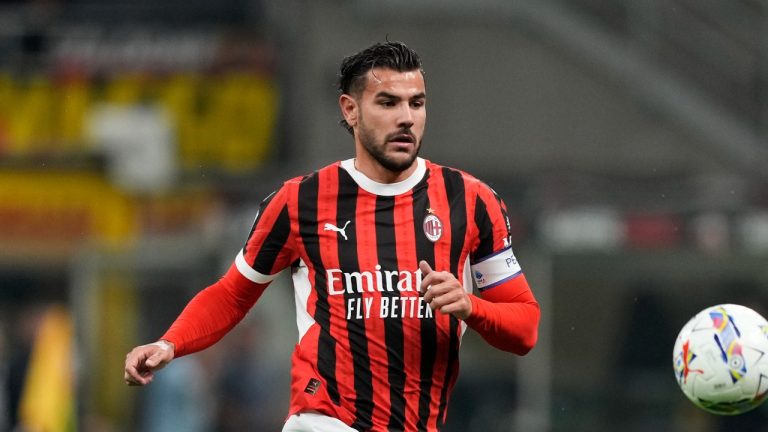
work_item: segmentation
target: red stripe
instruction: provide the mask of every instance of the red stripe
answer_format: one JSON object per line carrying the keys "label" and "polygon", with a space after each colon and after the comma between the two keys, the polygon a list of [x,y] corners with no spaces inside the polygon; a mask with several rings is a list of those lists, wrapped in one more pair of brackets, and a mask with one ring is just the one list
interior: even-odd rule
{"label": "red stripe", "polygon": [[[431,173],[428,191],[430,205],[437,217],[443,222],[442,235],[434,245],[435,249],[435,265],[433,271],[450,271],[450,251],[451,241],[450,208],[445,187],[445,183],[442,173],[442,169],[434,169]],[[437,429],[437,420],[443,384],[442,379],[445,375],[449,355],[448,350],[451,335],[449,334],[450,324],[450,317],[435,310],[434,314],[437,330],[437,350],[433,372],[433,383],[430,394],[430,416],[427,427]]]}
{"label": "red stripe", "polygon": [[[378,291],[370,292],[365,291],[362,296],[364,302],[368,297],[372,299],[370,314],[371,319],[365,319],[366,334],[368,341],[368,352],[372,377],[374,406],[373,411],[373,423],[386,425],[389,421],[390,401],[390,392],[388,380],[388,356],[385,341],[385,321],[379,318],[381,301],[381,295]],[[375,224],[376,196],[366,192],[362,191],[358,196],[355,226],[358,245],[358,260],[360,271],[367,271],[375,275],[376,269],[375,267],[378,263],[376,230],[372,228]]]}
{"label": "red stripe", "polygon": [[[418,419],[418,411],[420,384],[419,380],[421,353],[418,345],[408,341],[420,340],[420,324],[418,319],[403,319],[403,329],[404,351],[403,355],[406,379],[404,389],[406,405],[405,414],[406,419],[405,430],[416,430]],[[413,194],[409,194],[395,197],[395,212],[394,216],[395,224],[397,257],[399,270],[414,271],[418,268],[415,237],[421,234],[414,231],[413,210]],[[418,291],[412,292],[401,292],[401,296],[419,296]],[[417,291],[419,287],[414,287]]]}
{"label": "red stripe", "polygon": [[[325,269],[339,269],[338,243],[340,234],[334,231],[324,231],[324,223],[330,223],[337,226],[337,219],[338,169],[335,165],[328,169],[319,170],[318,218],[317,225],[322,262]],[[329,295],[328,300],[330,308],[330,332],[336,343],[336,377],[340,395],[354,397],[355,393],[353,377],[353,369],[349,354],[348,335],[345,312],[344,295]],[[334,286],[341,288],[342,282],[338,281]],[[327,290],[327,287],[315,287],[321,289]]]}

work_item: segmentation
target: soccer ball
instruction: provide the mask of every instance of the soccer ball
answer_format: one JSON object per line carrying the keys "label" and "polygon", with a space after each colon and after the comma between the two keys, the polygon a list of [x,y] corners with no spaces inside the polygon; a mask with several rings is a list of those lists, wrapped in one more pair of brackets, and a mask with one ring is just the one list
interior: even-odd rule
{"label": "soccer ball", "polygon": [[768,393],[768,322],[758,313],[744,306],[732,304],[721,304],[704,309],[691,319],[680,331],[673,350],[673,362],[676,379],[683,392],[694,404],[714,414],[735,415],[754,409],[762,403]]}

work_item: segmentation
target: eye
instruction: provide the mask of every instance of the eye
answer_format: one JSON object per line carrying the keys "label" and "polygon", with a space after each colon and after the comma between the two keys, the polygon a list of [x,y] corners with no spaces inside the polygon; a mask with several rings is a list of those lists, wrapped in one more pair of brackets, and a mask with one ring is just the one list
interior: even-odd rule
{"label": "eye", "polygon": [[394,107],[396,102],[390,99],[380,100],[379,104],[385,107]]}
{"label": "eye", "polygon": [[415,100],[411,102],[411,106],[415,108],[420,108],[424,106],[425,105],[425,101],[421,99],[417,100]]}

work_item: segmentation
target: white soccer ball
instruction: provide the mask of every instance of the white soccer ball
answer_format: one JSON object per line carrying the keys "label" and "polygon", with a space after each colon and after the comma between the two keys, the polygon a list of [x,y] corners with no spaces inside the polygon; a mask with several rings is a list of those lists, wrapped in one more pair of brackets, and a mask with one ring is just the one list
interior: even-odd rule
{"label": "white soccer ball", "polygon": [[704,309],[691,319],[681,330],[674,345],[673,358],[674,371],[679,385],[686,396],[698,406],[714,414],[727,415],[741,414],[758,406],[764,401],[768,392],[768,323],[760,314],[744,306],[732,304],[721,304]]}

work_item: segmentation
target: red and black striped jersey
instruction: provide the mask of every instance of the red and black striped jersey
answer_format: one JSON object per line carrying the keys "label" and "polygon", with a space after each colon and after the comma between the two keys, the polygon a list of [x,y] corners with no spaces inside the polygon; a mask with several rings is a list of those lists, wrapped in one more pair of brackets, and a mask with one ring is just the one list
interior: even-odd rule
{"label": "red and black striped jersey", "polygon": [[[540,312],[510,246],[509,224],[504,203],[488,186],[464,172],[417,158],[417,170],[402,183],[378,184],[357,171],[352,160],[334,163],[311,174],[289,180],[281,188],[264,200],[243,248],[227,275],[194,299],[163,338],[174,343],[179,356],[212,344],[241,319],[273,278],[283,269],[291,268],[295,291],[299,340],[293,353],[290,413],[314,411],[338,418],[357,430],[439,431],[445,420],[449,396],[458,374],[460,340],[468,324],[493,345],[522,355],[533,346]],[[419,293],[422,275],[417,263],[425,259],[435,271],[450,271],[471,294],[475,282],[481,297],[472,296],[473,312],[466,322],[430,309]],[[228,316],[224,318],[213,316],[212,308]],[[208,319],[221,321],[215,324],[197,324]]]}

